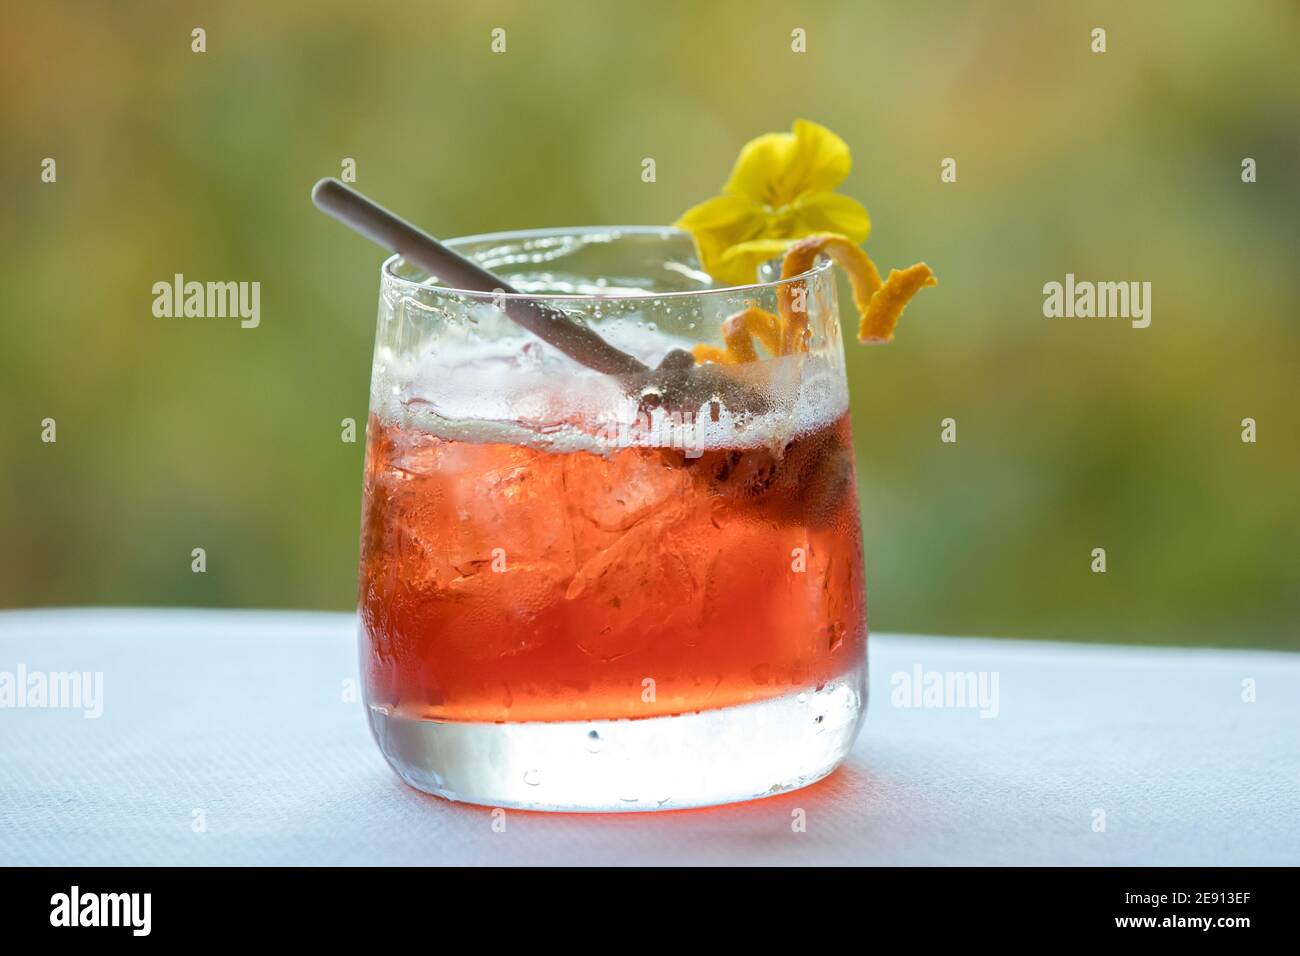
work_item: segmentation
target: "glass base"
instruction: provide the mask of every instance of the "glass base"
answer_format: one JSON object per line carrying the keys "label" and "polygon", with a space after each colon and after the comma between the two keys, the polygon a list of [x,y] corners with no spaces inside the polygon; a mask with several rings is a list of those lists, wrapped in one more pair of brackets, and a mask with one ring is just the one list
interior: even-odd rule
{"label": "glass base", "polygon": [[368,710],[371,729],[388,762],[406,782],[417,789],[452,800],[493,807],[576,812],[639,811],[691,808],[767,797],[809,785],[835,770],[851,748],[864,715],[866,696],[864,667],[819,688],[753,703],[680,715],[629,720],[499,723],[471,723],[418,720],[393,716],[373,707]]}

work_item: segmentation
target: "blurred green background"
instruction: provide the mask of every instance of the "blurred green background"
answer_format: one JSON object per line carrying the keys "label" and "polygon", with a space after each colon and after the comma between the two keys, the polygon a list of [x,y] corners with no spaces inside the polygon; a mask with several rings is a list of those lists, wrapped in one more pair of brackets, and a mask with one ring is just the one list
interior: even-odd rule
{"label": "blurred green background", "polygon": [[[1300,647],[1300,214],[1300,10],[1294,2],[994,3],[409,3],[8,3],[0,40],[4,224],[0,260],[1,604],[354,607],[362,446],[340,442],[340,419],[365,419],[380,253],[311,208],[308,187],[354,157],[359,188],[441,235],[566,224],[665,223],[718,189],[743,141],[804,116],[832,127],[853,146],[855,167],[843,191],[867,203],[875,225],[868,247],[882,267],[929,261],[942,283],[918,297],[892,347],[849,349],[873,629],[1170,644]],[[1070,272],[1082,279],[1152,281],[1153,325],[1138,331],[1122,320],[1043,318],[1041,286]],[[179,272],[198,280],[260,280],[262,326],[243,331],[234,320],[154,319],[151,286]],[[939,443],[941,418],[958,420],[958,443]],[[958,182],[940,183],[941,158],[958,159]],[[207,574],[190,573],[190,550],[207,548]],[[1090,573],[1092,548],[1107,548],[1108,573]],[[1090,30],[1107,29],[1108,52],[1090,53]],[[1240,420],[1257,419],[1259,443],[1242,443]],[[1258,183],[1241,183],[1242,157],[1258,161]],[[58,183],[40,182],[42,158],[57,159]],[[507,29],[507,53],[489,51],[492,28]],[[39,441],[43,418],[57,419],[57,444]],[[641,182],[641,158],[656,158],[658,182]],[[191,53],[191,29],[207,30],[207,53]],[[790,52],[793,28],[806,29],[808,53]]]}

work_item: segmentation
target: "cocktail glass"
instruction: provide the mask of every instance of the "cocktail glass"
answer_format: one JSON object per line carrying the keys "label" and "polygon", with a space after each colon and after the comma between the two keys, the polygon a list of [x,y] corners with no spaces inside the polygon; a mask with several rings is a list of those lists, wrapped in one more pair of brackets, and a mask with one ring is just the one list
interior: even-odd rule
{"label": "cocktail glass", "polygon": [[806,310],[805,350],[734,365],[699,365],[682,374],[692,387],[675,391],[654,374],[608,375],[584,367],[508,320],[505,295],[450,290],[395,256],[384,263],[368,422],[360,571],[361,659],[369,724],[386,759],[407,783],[431,794],[488,806],[577,811],[647,810],[692,807],[769,796],[817,781],[840,764],[857,734],[866,704],[866,625],[859,515],[835,280],[828,261],[793,279],[719,290],[699,271],[689,235],[671,229],[630,227],[545,230],[470,237],[447,243],[527,296],[568,316],[653,368],[671,351],[719,341],[723,320],[753,305],[775,313],[782,290]]}

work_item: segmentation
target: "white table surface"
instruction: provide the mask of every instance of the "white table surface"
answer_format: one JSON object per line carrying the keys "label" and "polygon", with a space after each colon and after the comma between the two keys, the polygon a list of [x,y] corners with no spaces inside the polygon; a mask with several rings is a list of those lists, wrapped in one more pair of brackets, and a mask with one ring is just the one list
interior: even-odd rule
{"label": "white table surface", "polygon": [[[0,708],[0,864],[747,864],[1300,864],[1300,654],[1150,649],[883,635],[870,638],[871,701],[864,731],[844,768],[813,788],[738,806],[668,813],[605,815],[507,813],[504,832],[494,830],[491,812],[429,797],[405,787],[387,767],[370,738],[359,701],[344,702],[344,682],[357,679],[354,615],[175,610],[63,610],[0,612],[0,670],[103,672],[103,714],[90,720],[75,710]],[[891,705],[891,674],[923,670],[997,672],[1000,713],[990,720],[969,709],[905,709]],[[1242,681],[1254,680],[1258,700],[1242,702]],[[806,832],[791,827],[797,808],[806,814]],[[1105,832],[1093,832],[1098,809],[1105,812]]]}

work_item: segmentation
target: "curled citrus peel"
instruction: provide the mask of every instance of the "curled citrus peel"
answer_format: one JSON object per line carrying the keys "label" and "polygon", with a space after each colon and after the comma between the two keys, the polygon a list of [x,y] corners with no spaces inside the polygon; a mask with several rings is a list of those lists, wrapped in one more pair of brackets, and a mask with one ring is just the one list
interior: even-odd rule
{"label": "curled citrus peel", "polygon": [[[825,255],[844,268],[850,280],[854,301],[860,316],[858,338],[862,343],[883,343],[889,341],[906,305],[922,287],[938,285],[931,269],[922,262],[902,270],[892,270],[887,280],[882,281],[875,265],[866,253],[849,239],[837,234],[823,234],[808,237],[797,242],[785,252],[781,279],[787,280],[808,272],[819,255]],[[725,348],[700,343],[692,349],[696,361],[722,364],[737,364],[759,360],[754,337],[775,357],[808,350],[807,290],[805,282],[783,282],[777,288],[777,316],[752,304],[725,319],[722,328]]]}
{"label": "curled citrus peel", "polygon": [[871,298],[866,309],[861,311],[858,338],[860,342],[875,342],[884,343],[892,340],[894,330],[908,302],[922,287],[937,286],[937,281],[931,269],[924,263],[919,263],[902,270],[891,270],[888,278]]}

